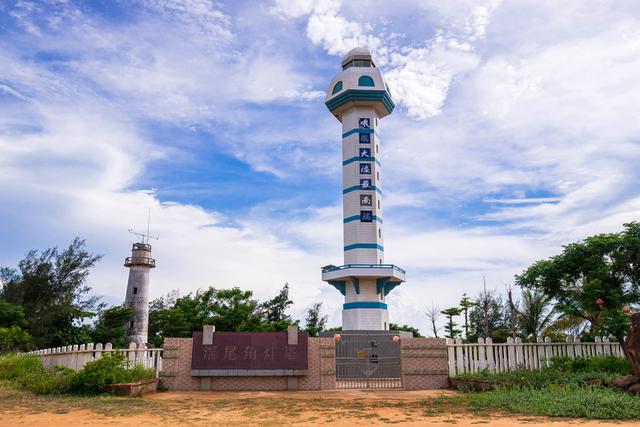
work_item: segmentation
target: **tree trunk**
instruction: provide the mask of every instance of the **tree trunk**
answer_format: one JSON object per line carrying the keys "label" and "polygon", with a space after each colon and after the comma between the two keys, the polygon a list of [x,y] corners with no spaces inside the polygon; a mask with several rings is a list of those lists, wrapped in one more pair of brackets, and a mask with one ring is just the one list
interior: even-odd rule
{"label": "tree trunk", "polygon": [[635,375],[640,376],[640,312],[638,313],[634,313],[631,317],[631,328],[627,336],[626,341],[621,339],[620,342],[622,349],[627,359],[630,363],[633,371]]}

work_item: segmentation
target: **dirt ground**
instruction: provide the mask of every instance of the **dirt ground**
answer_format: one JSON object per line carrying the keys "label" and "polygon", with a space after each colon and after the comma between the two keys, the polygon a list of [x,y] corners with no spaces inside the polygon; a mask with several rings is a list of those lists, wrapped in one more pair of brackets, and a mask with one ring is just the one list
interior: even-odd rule
{"label": "dirt ground", "polygon": [[62,397],[39,398],[4,389],[0,391],[0,426],[31,426],[35,427],[74,426],[124,426],[137,425],[160,426],[270,426],[293,425],[298,426],[329,425],[333,427],[360,425],[374,426],[387,424],[425,426],[474,426],[486,424],[492,426],[527,426],[531,427],[552,425],[599,426],[639,425],[637,422],[610,422],[499,415],[483,416],[471,414],[447,401],[446,396],[456,393],[449,391],[352,391],[295,392],[173,392],[152,394],[140,399],[105,397],[84,398]]}

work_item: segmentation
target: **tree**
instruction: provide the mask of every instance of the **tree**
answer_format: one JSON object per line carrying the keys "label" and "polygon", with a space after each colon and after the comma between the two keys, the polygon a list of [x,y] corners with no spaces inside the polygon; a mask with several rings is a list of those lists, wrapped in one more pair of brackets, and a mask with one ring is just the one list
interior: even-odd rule
{"label": "tree", "polygon": [[538,290],[557,301],[557,309],[566,315],[579,317],[589,324],[591,333],[602,335],[610,335],[618,339],[628,357],[624,340],[629,330],[630,324],[629,318],[623,311],[623,307],[637,304],[640,300],[640,222],[624,223],[624,230],[618,233],[600,234],[588,237],[582,241],[565,246],[560,254],[548,259],[538,261],[516,277],[516,284],[524,288]]}
{"label": "tree", "polygon": [[495,291],[484,289],[479,295],[475,301],[475,305],[471,310],[469,315],[470,331],[469,341],[474,341],[481,337],[485,338],[490,337],[497,342],[504,341],[509,334],[509,331],[505,321],[505,309],[504,304],[500,295],[496,295]]}
{"label": "tree", "polygon": [[28,326],[24,312],[21,306],[4,302],[0,299],[0,353],[29,350],[33,344],[32,338],[26,330]]}
{"label": "tree", "polygon": [[98,319],[91,334],[93,342],[100,343],[112,343],[115,348],[125,348],[131,340],[127,338],[127,329],[126,324],[133,314],[133,309],[128,307],[119,306],[115,306],[108,309],[101,310],[98,315]]}
{"label": "tree", "polygon": [[440,312],[440,308],[432,303],[432,304],[425,314],[427,318],[431,325],[431,329],[433,334],[435,338],[438,338],[438,332],[441,328],[437,326],[437,322],[441,314]]}
{"label": "tree", "polygon": [[6,268],[0,269],[0,279],[3,283],[0,298],[9,303],[22,306],[35,346],[39,348],[51,347],[81,342],[88,338],[89,326],[81,324],[82,319],[91,317],[99,306],[99,297],[89,295],[91,289],[86,283],[86,279],[91,269],[102,257],[89,253],[85,248],[85,240],[76,238],[67,249],[60,251],[56,247],[40,252],[33,250],[27,253],[24,259],[19,262],[17,270]]}
{"label": "tree", "polygon": [[389,330],[392,331],[402,331],[411,332],[415,338],[421,338],[424,336],[422,336],[417,328],[409,326],[405,324],[402,325],[391,323],[389,325]]}
{"label": "tree", "polygon": [[229,289],[213,290],[211,308],[211,316],[207,321],[214,325],[218,331],[263,331],[274,330],[274,328],[267,325],[258,308],[259,304],[257,300],[253,299],[253,295],[252,291],[243,291],[236,287]]}
{"label": "tree", "polygon": [[274,330],[281,331],[286,331],[289,325],[294,323],[289,315],[286,314],[286,310],[293,304],[293,301],[289,299],[289,284],[285,283],[283,287],[275,297],[260,304],[259,309],[266,322],[272,326]]}
{"label": "tree", "polygon": [[446,334],[445,336],[448,338],[454,339],[459,336],[462,331],[456,328],[457,324],[453,321],[453,317],[458,316],[462,313],[462,309],[459,307],[452,307],[441,311],[441,313],[447,317],[447,322],[444,327]]}
{"label": "tree", "polygon": [[326,316],[321,316],[321,311],[322,303],[320,302],[312,305],[308,310],[305,319],[306,330],[310,336],[318,336],[319,333],[325,329],[328,318],[327,314]]}
{"label": "tree", "polygon": [[0,353],[15,352],[23,351],[31,349],[32,345],[32,338],[27,332],[18,326],[14,325],[9,327],[0,327]]}
{"label": "tree", "polygon": [[476,304],[466,295],[468,294],[464,293],[459,304],[464,314],[464,324],[465,338],[468,342],[469,337],[469,333],[468,314],[469,309],[473,307]]}
{"label": "tree", "polygon": [[551,306],[552,298],[538,291],[532,291],[527,289],[522,292],[522,308],[516,309],[519,326],[526,337],[532,337],[534,343],[545,328],[552,322],[555,312]]}
{"label": "tree", "polygon": [[[173,290],[165,296],[154,299],[150,302],[149,307],[148,338],[151,345],[156,348],[162,347],[165,336],[179,337],[183,337],[184,334],[167,333],[169,329],[177,323],[174,319],[169,319],[169,314],[179,296],[179,290]],[[180,319],[184,324],[186,319]]]}
{"label": "tree", "polygon": [[519,302],[514,302],[512,292],[512,285],[505,285],[507,293],[507,300],[509,312],[508,317],[511,333],[511,337],[515,339],[518,333],[518,316],[517,312],[518,310]]}
{"label": "tree", "polygon": [[8,303],[4,301],[0,300],[0,327],[4,327],[8,328],[14,326],[20,327],[22,329],[26,329],[28,326],[22,306]]}

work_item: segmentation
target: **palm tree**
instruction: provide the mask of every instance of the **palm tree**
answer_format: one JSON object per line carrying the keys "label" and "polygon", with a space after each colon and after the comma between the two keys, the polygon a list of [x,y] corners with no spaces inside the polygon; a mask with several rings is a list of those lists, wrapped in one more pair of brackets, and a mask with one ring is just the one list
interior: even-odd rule
{"label": "palm tree", "polygon": [[513,307],[516,311],[521,330],[527,337],[532,336],[534,343],[542,332],[553,320],[556,312],[552,306],[552,298],[537,291],[525,290],[522,293],[521,307]]}

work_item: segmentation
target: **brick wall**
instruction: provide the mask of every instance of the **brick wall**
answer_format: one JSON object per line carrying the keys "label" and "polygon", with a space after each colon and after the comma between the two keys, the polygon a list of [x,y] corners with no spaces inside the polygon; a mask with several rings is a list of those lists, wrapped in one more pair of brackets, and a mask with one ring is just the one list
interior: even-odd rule
{"label": "brick wall", "polygon": [[410,338],[401,340],[401,363],[403,387],[406,390],[435,389],[449,388],[448,371],[448,357],[447,353],[446,340],[442,338]]}
{"label": "brick wall", "polygon": [[164,338],[163,363],[163,371],[161,372],[162,384],[170,390],[200,390],[200,378],[191,376],[192,338]]}
{"label": "brick wall", "polygon": [[171,390],[285,390],[289,389],[310,390],[331,389],[335,388],[335,345],[332,338],[309,338],[308,345],[308,375],[296,377],[262,376],[212,377],[191,377],[192,338],[165,338],[164,343],[162,381],[164,386]]}

